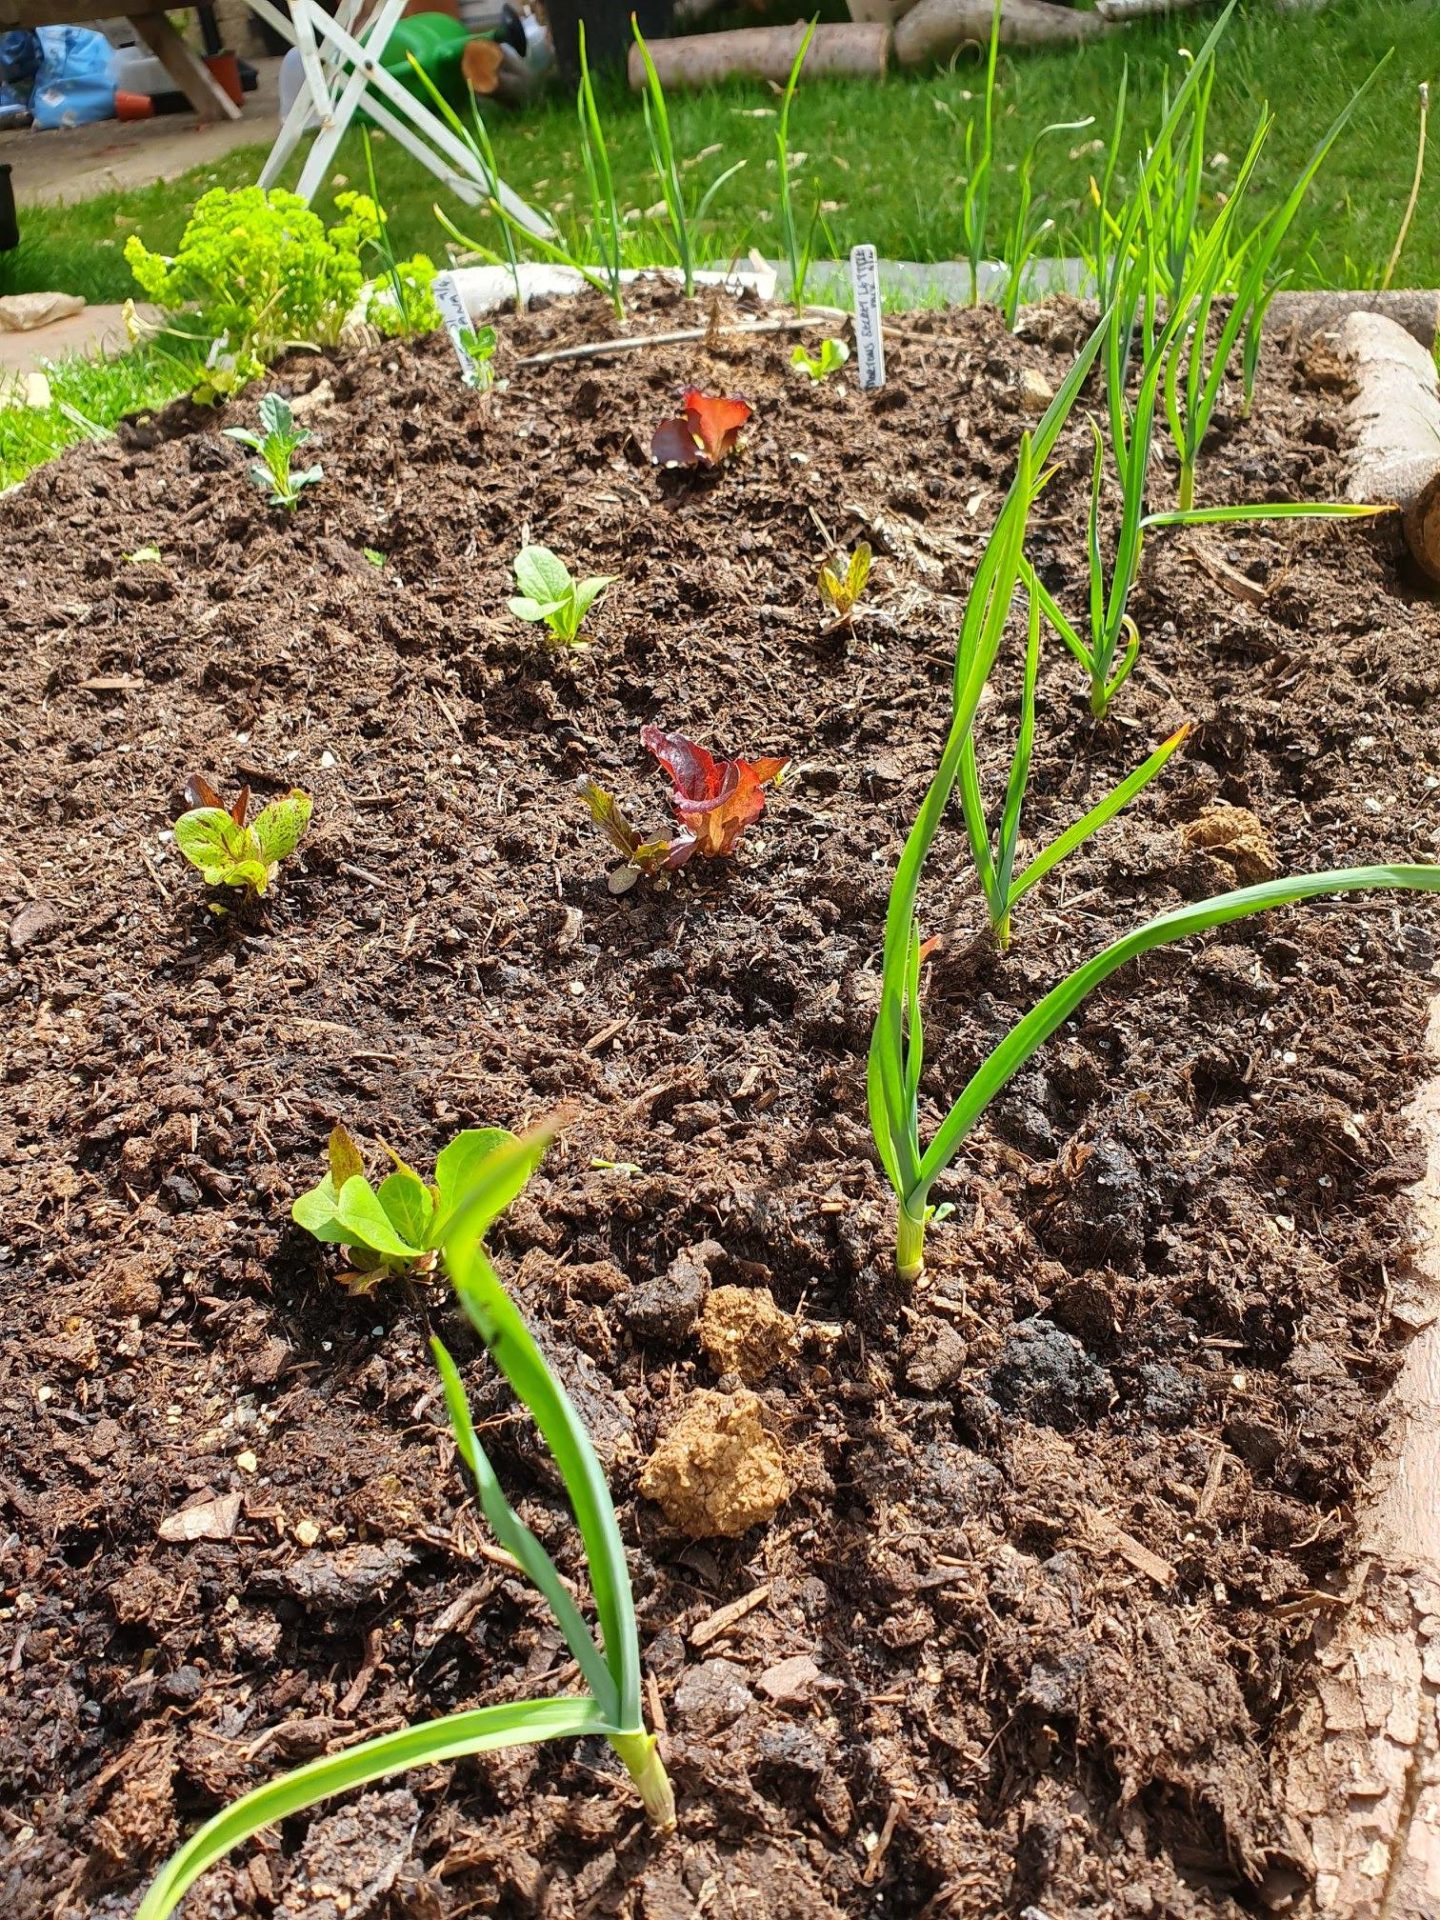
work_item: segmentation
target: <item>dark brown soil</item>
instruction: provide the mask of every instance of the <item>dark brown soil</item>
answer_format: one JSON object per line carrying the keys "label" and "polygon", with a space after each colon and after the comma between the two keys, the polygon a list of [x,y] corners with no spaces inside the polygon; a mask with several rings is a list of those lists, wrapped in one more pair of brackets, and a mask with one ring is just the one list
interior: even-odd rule
{"label": "dark brown soil", "polygon": [[[327,380],[334,400],[311,415],[326,479],[290,518],[267,512],[215,418],[185,412],[59,459],[0,507],[6,803],[0,1402],[0,1909],[13,1920],[129,1914],[150,1869],[209,1810],[301,1758],[454,1706],[567,1689],[574,1672],[535,1596],[481,1552],[424,1343],[430,1325],[457,1347],[512,1498],[571,1573],[576,1549],[553,1473],[435,1282],[352,1298],[287,1216],[337,1120],[423,1167],[459,1126],[573,1117],[493,1246],[609,1463],[682,1812],[676,1837],[654,1842],[607,1751],[556,1747],[425,1772],[295,1822],[205,1880],[186,1911],[211,1916],[953,1916],[1237,1916],[1305,1846],[1276,1801],[1271,1765],[1346,1556],[1347,1516],[1396,1360],[1414,1149],[1401,1112],[1418,1073],[1436,922],[1413,896],[1294,909],[1146,960],[1102,991],[1011,1086],[942,1189],[956,1206],[913,1298],[892,1284],[893,1212],[867,1133],[863,1075],[888,877],[943,736],[957,607],[1022,431],[1020,368],[1057,378],[1082,323],[1061,309],[1046,340],[1011,341],[992,316],[914,316],[890,344],[886,391],[797,381],[785,337],[526,371],[514,355],[610,328],[598,301],[503,325],[504,394],[465,394],[444,340],[281,370],[290,392]],[[1215,806],[1250,809],[1284,870],[1434,853],[1440,615],[1399,573],[1387,533],[1351,527],[1153,540],[1139,601],[1143,662],[1110,723],[1093,728],[1068,657],[1049,651],[1028,833],[1053,832],[1187,717],[1197,732],[1154,790],[1021,908],[1011,955],[991,954],[955,822],[926,885],[931,1117],[1015,1015],[1115,930],[1231,883],[1245,856],[1181,831]],[[754,1388],[795,1488],[773,1522],[734,1540],[687,1541],[635,1490],[641,1468],[694,1389],[731,1388],[694,1331],[705,1281],[770,1291],[801,1325]],[[700,864],[617,899],[572,782],[590,770],[659,829],[666,789],[638,744],[646,721],[798,765],[730,866]],[[190,770],[315,793],[315,828],[264,910],[216,921],[165,834]],[[1274,349],[1253,420],[1228,423],[1200,476],[1203,498],[1319,497],[1336,486],[1336,408]],[[585,652],[558,657],[506,613],[510,562],[527,528],[582,570],[618,574]],[[651,427],[692,378],[756,403],[745,450],[715,478],[657,475],[643,456]],[[1089,434],[1077,419],[1039,516],[1034,554],[1078,612]],[[869,533],[879,559],[851,640],[825,633],[813,578],[830,541]],[[982,718],[988,778],[1014,730],[1014,649]],[[200,1495],[219,1539],[163,1540],[160,1523]]]}

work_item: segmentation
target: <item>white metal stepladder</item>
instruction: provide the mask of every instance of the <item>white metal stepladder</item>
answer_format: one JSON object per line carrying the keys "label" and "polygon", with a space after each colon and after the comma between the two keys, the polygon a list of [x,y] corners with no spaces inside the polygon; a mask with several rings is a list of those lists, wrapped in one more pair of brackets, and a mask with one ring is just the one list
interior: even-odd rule
{"label": "white metal stepladder", "polygon": [[252,10],[299,50],[305,78],[259,177],[259,186],[270,189],[314,118],[319,126],[295,190],[308,203],[323,180],[357,109],[402,145],[451,190],[472,205],[494,196],[511,216],[529,231],[545,238],[554,232],[550,222],[489,174],[480,156],[380,65],[380,59],[405,8],[407,0],[383,0],[355,35],[369,0],[342,0],[332,17],[314,0],[290,0],[288,16],[268,0],[250,0]]}

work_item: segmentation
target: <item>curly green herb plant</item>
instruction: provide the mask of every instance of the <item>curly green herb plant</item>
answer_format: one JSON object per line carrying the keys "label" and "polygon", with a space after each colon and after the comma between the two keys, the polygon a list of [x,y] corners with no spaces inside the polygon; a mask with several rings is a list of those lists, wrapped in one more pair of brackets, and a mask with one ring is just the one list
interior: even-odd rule
{"label": "curly green herb plant", "polygon": [[993,835],[987,821],[977,763],[973,725],[967,734],[960,764],[959,787],[967,833],[997,944],[1002,950],[1010,944],[1012,911],[1027,892],[1110,821],[1156,777],[1191,732],[1188,725],[1177,730],[1136,769],[1074,823],[1037,853],[1017,876],[1015,868],[1023,806],[1029,778],[1036,724],[1036,689],[1040,656],[1041,610],[1038,598],[1031,592],[1018,733],[999,820]]}
{"label": "curly green herb plant", "polygon": [[292,468],[292,458],[297,449],[311,438],[310,430],[297,427],[289,402],[273,392],[262,397],[258,407],[261,433],[239,427],[222,428],[223,434],[259,455],[250,467],[251,478],[268,493],[269,504],[293,511],[303,488],[317,484],[325,477],[319,463],[297,471]]}
{"label": "curly green herb plant", "polygon": [[790,365],[814,382],[819,383],[847,364],[850,358],[850,348],[843,340],[830,336],[823,339],[818,355],[811,355],[802,344],[797,344],[791,354]]}
{"label": "curly green herb plant", "polygon": [[350,212],[329,228],[294,194],[251,187],[211,189],[195,203],[175,256],[157,255],[134,233],[126,242],[125,257],[145,297],[171,315],[170,330],[185,338],[209,341],[210,356],[200,389],[205,394],[231,394],[262,373],[267,365],[293,344],[335,345],[365,280],[358,249],[366,233]]}
{"label": "curly green herb plant", "polygon": [[[433,1269],[450,1222],[472,1189],[480,1171],[498,1150],[513,1147],[515,1136],[498,1129],[467,1129],[458,1134],[437,1156],[433,1184],[428,1184],[382,1141],[394,1169],[376,1188],[366,1179],[362,1151],[344,1126],[335,1126],[328,1143],[328,1169],[319,1183],[292,1203],[291,1219],[321,1243],[342,1245],[360,1282],[351,1281],[351,1291],[366,1292],[388,1273],[411,1273]],[[514,1174],[514,1188],[500,1197],[497,1212],[510,1203],[528,1179],[528,1169],[521,1167]]]}
{"label": "curly green herb plant", "polygon": [[546,625],[554,639],[564,645],[583,646],[578,634],[591,607],[616,576],[596,576],[577,581],[558,557],[545,546],[526,545],[516,557],[513,567],[519,595],[508,600],[509,611],[522,620]]}
{"label": "curly green herb plant", "polygon": [[485,1255],[483,1233],[531,1175],[551,1137],[547,1129],[498,1144],[475,1168],[441,1235],[445,1261],[461,1308],[507,1381],[530,1412],[563,1477],[584,1549],[601,1637],[597,1642],[549,1554],[507,1501],[474,1427],[458,1368],[438,1338],[431,1342],[459,1455],[499,1544],[512,1555],[546,1601],[578,1667],[586,1690],[580,1694],[475,1708],[392,1732],[317,1759],[246,1794],[201,1826],[162,1869],[145,1896],[135,1920],[167,1920],[200,1875],[242,1841],[330,1796],[411,1768],[558,1738],[604,1737],[622,1762],[653,1824],[663,1832],[674,1827],[674,1796],[655,1740],[643,1720],[638,1632],[625,1552],[605,1477],[583,1423]]}
{"label": "curly green herb plant", "polygon": [[185,792],[188,810],[176,820],[173,831],[177,848],[202,874],[207,886],[243,889],[256,897],[266,894],[282,861],[295,850],[308,826],[313,805],[308,795],[298,789],[267,805],[249,821],[250,787],[245,785],[229,807],[205,777],[196,774],[187,781]]}

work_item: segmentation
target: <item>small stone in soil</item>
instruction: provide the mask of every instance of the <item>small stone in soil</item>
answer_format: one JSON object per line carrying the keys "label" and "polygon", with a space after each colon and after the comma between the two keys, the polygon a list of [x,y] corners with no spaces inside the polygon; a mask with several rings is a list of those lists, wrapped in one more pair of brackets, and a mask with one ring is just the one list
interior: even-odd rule
{"label": "small stone in soil", "polygon": [[675,1717],[697,1733],[712,1733],[734,1722],[753,1702],[745,1669],[725,1658],[713,1658],[686,1672],[676,1688],[672,1704]]}
{"label": "small stone in soil", "polygon": [[1064,1430],[1105,1413],[1114,1396],[1109,1374],[1091,1359],[1079,1342],[1048,1320],[1039,1317],[1016,1324],[1007,1338],[990,1380],[991,1393],[1005,1410],[1040,1424],[1048,1424]]}
{"label": "small stone in soil", "polygon": [[628,1326],[641,1337],[677,1344],[688,1335],[706,1302],[710,1287],[710,1268],[724,1253],[718,1242],[706,1240],[680,1251],[664,1274],[628,1288],[618,1305]]}

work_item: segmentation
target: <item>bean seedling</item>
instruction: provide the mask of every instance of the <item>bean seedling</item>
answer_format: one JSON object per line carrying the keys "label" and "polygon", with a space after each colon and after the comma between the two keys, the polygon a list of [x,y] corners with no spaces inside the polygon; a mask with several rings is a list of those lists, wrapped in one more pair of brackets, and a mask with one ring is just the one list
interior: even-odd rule
{"label": "bean seedling", "polygon": [[[434,1267],[447,1227],[493,1154],[514,1147],[516,1137],[499,1129],[466,1129],[456,1136],[437,1156],[433,1184],[428,1184],[382,1141],[394,1169],[376,1188],[366,1179],[362,1151],[342,1124],[329,1135],[327,1172],[318,1184],[293,1202],[291,1216],[294,1222],[322,1243],[342,1245],[349,1257],[352,1273],[340,1277],[354,1293],[368,1292],[387,1275],[428,1271]],[[527,1171],[516,1171],[514,1189],[501,1198],[500,1207],[507,1205],[528,1179]]]}
{"label": "bean seedling", "polygon": [[801,343],[796,345],[791,356],[791,366],[808,377],[813,382],[818,383],[844,366],[850,358],[849,344],[831,335],[823,340],[818,355],[811,355]]}
{"label": "bean seedling", "polygon": [[241,888],[258,897],[266,893],[282,861],[295,849],[308,826],[313,805],[308,795],[297,788],[265,806],[252,821],[248,819],[251,791],[246,784],[229,807],[205,777],[195,774],[186,783],[187,811],[176,820],[173,831],[176,845],[185,858],[201,871],[207,886]]}
{"label": "bean seedling", "polygon": [[780,781],[789,762],[783,758],[717,760],[708,750],[683,736],[647,724],[641,732],[642,743],[669,773],[674,784],[670,803],[682,830],[672,838],[648,839],[634,827],[612,795],[587,775],[575,783],[596,822],[625,861],[609,878],[610,890],[618,894],[627,890],[642,875],[653,878],[683,866],[693,855],[721,859],[732,856],[744,829],[761,816],[766,786]]}
{"label": "bean seedling", "polygon": [[240,426],[222,429],[225,435],[255,452],[259,457],[250,467],[251,476],[259,486],[268,490],[270,505],[294,510],[303,488],[317,484],[324,476],[319,464],[294,472],[291,463],[295,451],[312,437],[309,430],[296,426],[291,406],[282,396],[272,393],[262,397],[258,408],[261,434]]}
{"label": "bean seedling", "polygon": [[439,1236],[445,1262],[461,1308],[513,1390],[531,1414],[560,1471],[582,1541],[601,1637],[597,1642],[549,1554],[508,1502],[477,1434],[458,1369],[443,1343],[431,1340],[457,1451],[495,1536],[543,1596],[588,1689],[584,1693],[470,1709],[400,1729],[319,1758],[244,1795],[199,1828],[160,1871],[140,1907],[136,1920],[168,1920],[197,1878],[239,1843],[328,1797],[410,1768],[557,1738],[604,1737],[625,1768],[653,1825],[663,1833],[674,1827],[674,1794],[642,1707],[640,1653],[633,1596],[624,1549],[605,1477],[585,1427],[489,1261],[482,1242],[485,1230],[522,1189],[546,1149],[550,1128],[499,1144],[473,1167]]}
{"label": "bean seedling", "polygon": [[524,621],[545,624],[556,641],[564,645],[583,646],[578,636],[589,610],[616,576],[592,576],[576,582],[563,562],[545,546],[526,545],[512,563],[519,594],[506,602],[511,613]]}
{"label": "bean seedling", "polygon": [[868,543],[861,541],[848,556],[839,551],[819,567],[817,582],[821,598],[833,610],[836,625],[848,625],[867,584],[872,564],[872,550]]}

